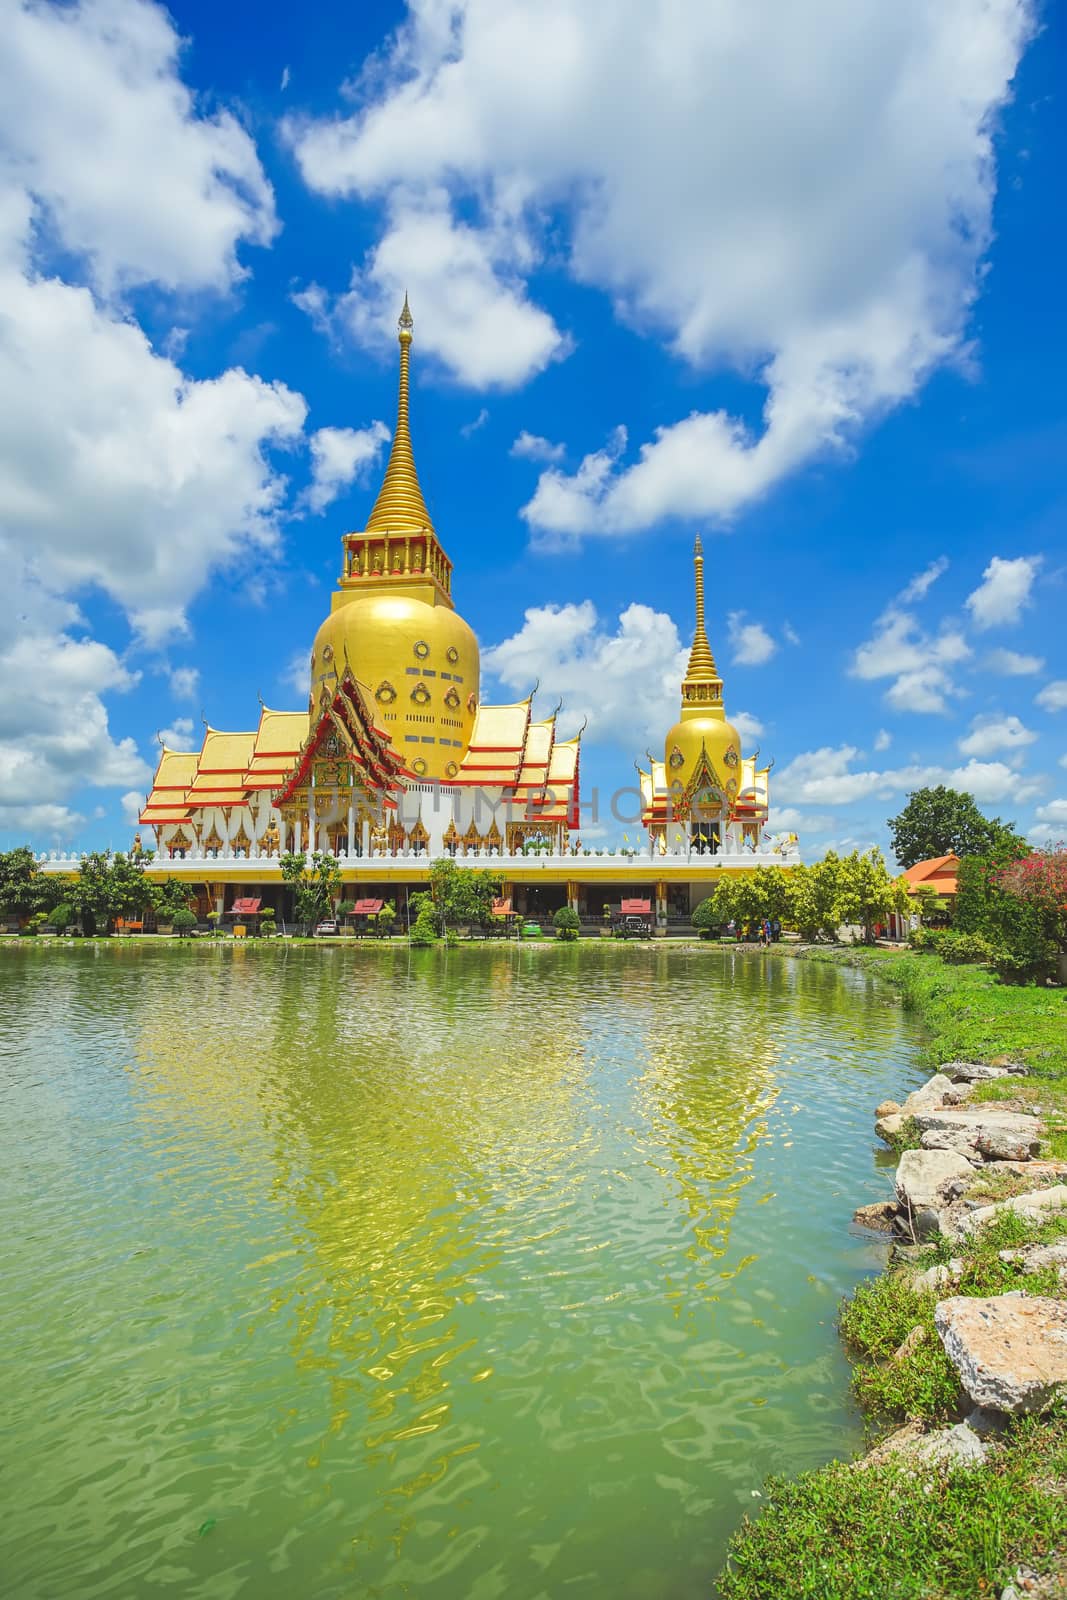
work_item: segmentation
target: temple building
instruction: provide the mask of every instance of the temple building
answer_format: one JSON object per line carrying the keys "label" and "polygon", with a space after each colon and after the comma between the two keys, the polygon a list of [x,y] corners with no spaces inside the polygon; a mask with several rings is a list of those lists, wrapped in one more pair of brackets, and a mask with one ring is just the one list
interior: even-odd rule
{"label": "temple building", "polygon": [[[261,707],[255,727],[235,732],[207,727],[199,751],[163,750],[139,822],[153,833],[157,855],[152,872],[188,878],[200,904],[223,912],[251,891],[284,912],[279,857],[287,852],[329,851],[338,858],[347,897],[399,895],[425,881],[431,861],[447,853],[493,869],[520,913],[547,914],[567,902],[589,917],[629,897],[653,905],[661,923],[672,913],[682,919],[711,891],[717,874],[798,857],[793,840],[767,840],[770,766],[742,753],[739,734],[725,717],[723,686],[705,630],[702,549],[696,546],[696,627],[677,722],[666,735],[663,756],[640,768],[642,848],[601,851],[581,842],[580,735],[559,737],[556,717],[534,718],[533,695],[503,706],[482,703],[478,639],[452,599],[453,570],[424,499],[412,448],[409,414],[413,322],[406,298],[399,322],[398,416],[383,481],[363,530],[344,533],[339,581],[309,654],[307,705],[298,711]],[[70,871],[77,857],[46,859],[47,870]]]}

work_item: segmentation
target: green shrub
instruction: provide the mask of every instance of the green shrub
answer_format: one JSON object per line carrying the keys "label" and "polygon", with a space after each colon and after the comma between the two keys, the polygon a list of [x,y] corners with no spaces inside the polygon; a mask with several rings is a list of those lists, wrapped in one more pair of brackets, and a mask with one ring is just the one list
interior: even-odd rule
{"label": "green shrub", "polygon": [[274,907],[266,907],[259,913],[259,929],[260,935],[270,937],[276,933],[276,912]]}
{"label": "green shrub", "polygon": [[955,965],[986,963],[993,961],[997,953],[996,948],[988,938],[980,934],[943,929],[930,931],[936,934],[935,951],[947,963]]}
{"label": "green shrub", "polygon": [[344,921],[350,918],[355,912],[355,902],[348,899],[342,899],[335,908],[337,917],[340,921]]}
{"label": "green shrub", "polygon": [[553,915],[553,923],[557,931],[557,936],[564,941],[573,941],[579,939],[580,927],[580,919],[578,913],[573,907],[567,905],[558,909]]}
{"label": "green shrub", "polygon": [[195,914],[187,908],[181,908],[173,913],[172,923],[175,933],[180,937],[185,937],[196,927],[197,919]]}
{"label": "green shrub", "polygon": [[437,921],[430,903],[425,903],[420,907],[415,921],[410,930],[410,942],[412,946],[425,947],[435,944],[438,938]]}
{"label": "green shrub", "polygon": [[61,902],[48,913],[46,925],[62,931],[76,922],[76,915],[72,906],[67,902]]}
{"label": "green shrub", "polygon": [[693,913],[692,918],[693,926],[698,930],[701,940],[710,940],[722,925],[722,920],[716,908],[715,896],[713,895],[700,902]]}

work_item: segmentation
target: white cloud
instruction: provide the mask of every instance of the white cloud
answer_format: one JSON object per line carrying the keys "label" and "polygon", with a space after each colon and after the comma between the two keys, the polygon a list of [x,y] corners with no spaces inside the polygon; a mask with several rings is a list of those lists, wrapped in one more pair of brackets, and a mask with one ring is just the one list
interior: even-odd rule
{"label": "white cloud", "polygon": [[294,652],[278,675],[278,682],[296,696],[298,707],[306,706],[309,691],[309,656],[307,648],[301,648]]}
{"label": "white cloud", "polygon": [[132,790],[120,796],[120,807],[124,820],[131,826],[136,827],[139,821],[140,812],[144,809],[145,797],[145,790]]}
{"label": "white cloud", "polygon": [[0,518],[9,544],[27,555],[56,590],[69,592],[96,584],[124,606],[147,639],[155,640],[184,627],[184,607],[212,571],[237,557],[266,556],[277,547],[276,518],[287,485],[270,464],[268,449],[300,437],[306,407],[302,399],[278,383],[268,384],[235,368],[214,379],[190,380],[170,361],[154,352],[139,327],[104,314],[86,290],[0,270],[0,467]]}
{"label": "white cloud", "polygon": [[283,93],[287,89],[291,80],[291,73],[289,65],[285,65],[283,69],[280,81],[280,89]]}
{"label": "white cloud", "polygon": [[855,650],[851,670],[853,675],[868,681],[891,677],[895,680],[886,692],[886,702],[896,710],[920,713],[938,713],[947,710],[948,699],[958,693],[950,669],[970,656],[970,649],[961,633],[947,625],[936,635],[929,635],[922,629],[913,615],[891,606],[877,622],[874,636]]}
{"label": "white cloud", "polygon": [[0,648],[0,679],[19,686],[19,692],[0,698],[0,834],[12,836],[24,830],[54,838],[70,836],[84,819],[67,801],[79,789],[146,785],[151,773],[129,737],[116,741],[111,734],[103,694],[130,690],[136,680],[107,646],[92,640],[41,630],[36,617],[24,628],[8,624],[0,625],[7,638]]}
{"label": "white cloud", "polygon": [[993,557],[983,574],[983,583],[967,597],[966,606],[971,612],[975,627],[983,631],[994,626],[1016,624],[1021,620],[1022,612],[1029,602],[1031,589],[1041,564],[1041,557],[1021,557],[1008,559]]}
{"label": "white cloud", "polygon": [[886,729],[880,729],[876,735],[873,743],[873,747],[876,752],[882,752],[889,748],[892,742],[892,736]]}
{"label": "white cloud", "polygon": [[[874,9],[843,0],[680,6],[623,0],[609,7],[554,0],[547,13],[521,0],[456,0],[447,6],[420,2],[361,84],[354,114],[287,125],[304,178],[322,193],[382,202],[386,234],[366,269],[372,301],[386,279],[389,316],[395,315],[401,265],[377,260],[384,252],[418,267],[408,218],[432,215],[438,233],[479,257],[477,307],[507,296],[516,328],[531,344],[515,369],[536,371],[554,348],[555,329],[533,329],[524,280],[546,260],[611,296],[619,316],[643,332],[661,333],[683,359],[702,366],[734,368],[768,389],[761,433],[720,412],[699,413],[659,430],[633,465],[561,480],[526,508],[531,524],[557,534],[631,532],[668,515],[728,516],[817,452],[842,445],[860,425],[913,394],[932,368],[958,351],[988,240],[995,171],[992,133],[1033,21],[1028,0],[908,0]],[[471,348],[483,343],[481,317],[464,319],[463,337],[444,356],[465,381],[501,381],[471,365]],[[455,247],[432,249],[419,303],[434,308]]]}
{"label": "white cloud", "polygon": [[744,745],[749,746],[764,735],[765,729],[763,724],[756,716],[744,711],[735,713],[731,712],[728,719],[740,735]]}
{"label": "white cloud", "polygon": [[158,731],[158,740],[169,749],[181,751],[189,751],[200,747],[202,739],[194,737],[194,725],[192,719],[187,717],[174,718],[171,725]]}
{"label": "white cloud", "polygon": [[195,698],[199,685],[199,669],[189,666],[183,666],[170,669],[168,675],[171,692],[176,699],[183,700]]}
{"label": "white cloud", "polygon": [[1033,826],[1028,830],[1027,837],[1029,841],[1039,848],[1053,846],[1064,842],[1064,827],[1053,824],[1042,823]]}
{"label": "white cloud", "polygon": [[1063,824],[1067,824],[1067,799],[1056,798],[1037,808],[1035,815],[1040,822]]}
{"label": "white cloud", "polygon": [[591,600],[579,603],[528,608],[519,632],[482,653],[483,668],[516,695],[528,693],[539,679],[543,704],[551,705],[562,697],[568,718],[589,717],[588,740],[613,741],[643,752],[646,744],[659,751],[666,731],[677,719],[681,684],[688,657],[673,619],[642,604],[631,604],[621,613],[614,631],[603,627]]}
{"label": "white cloud", "polygon": [[989,756],[1002,751],[1018,751],[1033,743],[1038,736],[1025,726],[1017,716],[992,713],[978,716],[973,719],[971,733],[957,742],[962,754],[977,757]]}
{"label": "white cloud", "polygon": [[758,665],[766,663],[777,651],[778,645],[762,624],[754,622],[748,623],[744,621],[745,613],[741,611],[729,612],[727,620],[729,637],[733,648],[733,662],[740,665]]}
{"label": "white cloud", "polygon": [[267,245],[277,230],[273,197],[250,136],[229,112],[201,115],[177,71],[181,41],[165,9],[141,0],[79,0],[67,6],[10,0],[4,6],[4,48],[0,56],[0,140],[8,173],[37,203],[41,218],[69,253],[85,258],[95,284],[106,293],[149,280],[171,289],[226,289],[243,274],[236,253],[240,240]]}
{"label": "white cloud", "polygon": [[293,297],[321,329],[336,338],[350,337],[365,345],[385,347],[395,336],[396,319],[406,291],[417,318],[418,350],[436,358],[459,383],[476,388],[514,388],[568,353],[570,346],[549,315],[529,300],[521,277],[522,241],[508,230],[486,232],[457,221],[440,193],[414,203],[407,198],[394,202],[387,231],[361,267],[354,269],[347,292],[335,297],[315,283]]}
{"label": "white cloud", "polygon": [[807,836],[828,832],[838,825],[838,820],[834,815],[803,811],[791,806],[772,806],[767,828],[772,834],[781,831],[795,832],[801,836],[802,843]]}
{"label": "white cloud", "polygon": [[523,430],[515,439],[509,452],[512,456],[536,461],[557,462],[564,456],[566,447],[561,443],[554,443],[545,438]]}
{"label": "white cloud", "polygon": [[963,766],[952,768],[914,764],[899,769],[854,771],[852,764],[861,753],[853,746],[826,747],[799,755],[776,776],[774,786],[776,802],[798,804],[845,805],[871,797],[886,799],[918,788],[943,784],[972,794],[980,804],[994,804],[1009,800],[1022,804],[1041,792],[1040,780],[1024,779],[1004,762],[982,762],[972,759]]}
{"label": "white cloud", "polygon": [[1035,702],[1049,712],[1056,712],[1067,708],[1067,680],[1061,680],[1050,681],[1035,697]]}
{"label": "white cloud", "polygon": [[390,430],[383,422],[376,420],[364,429],[325,427],[319,429],[310,436],[312,479],[306,498],[312,511],[321,512],[345,489],[355,482],[362,481],[371,465],[378,461],[384,444],[391,438]]}
{"label": "white cloud", "polygon": [[1036,674],[1042,670],[1045,661],[1041,657],[1017,652],[1007,649],[995,649],[985,659],[985,667],[990,672],[1006,676],[1023,676]]}
{"label": "white cloud", "polygon": [[1067,769],[1067,754],[1060,757],[1059,764]]}
{"label": "white cloud", "polygon": [[482,407],[476,417],[471,421],[461,426],[459,431],[462,437],[468,438],[482,429],[488,420],[490,414],[488,408]]}
{"label": "white cloud", "polygon": [[950,564],[947,557],[941,556],[920,573],[913,577],[899,596],[902,603],[913,603],[924,598],[930,588],[943,574],[948,568]]}

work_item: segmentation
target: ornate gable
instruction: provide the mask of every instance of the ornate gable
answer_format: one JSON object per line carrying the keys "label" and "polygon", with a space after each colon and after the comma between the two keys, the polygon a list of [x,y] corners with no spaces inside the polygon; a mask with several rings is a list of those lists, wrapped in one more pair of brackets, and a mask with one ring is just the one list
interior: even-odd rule
{"label": "ornate gable", "polygon": [[308,735],[274,797],[274,804],[279,807],[292,803],[298,792],[312,782],[316,788],[339,790],[356,786],[386,791],[401,788],[413,778],[390,743],[388,735],[376,726],[367,701],[348,668],[333,687],[323,686],[316,708],[312,709]]}

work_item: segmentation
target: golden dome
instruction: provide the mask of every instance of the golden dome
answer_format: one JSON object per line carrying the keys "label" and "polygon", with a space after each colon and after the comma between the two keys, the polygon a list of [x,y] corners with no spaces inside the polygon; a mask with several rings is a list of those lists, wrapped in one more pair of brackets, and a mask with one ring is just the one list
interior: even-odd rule
{"label": "golden dome", "polygon": [[406,765],[420,778],[448,782],[455,774],[470,744],[478,701],[480,664],[478,641],[469,625],[451,607],[395,591],[347,597],[324,621],[315,638],[311,662],[311,698],[316,705],[323,682],[331,682],[349,667],[366,691],[377,721]]}
{"label": "golden dome", "polygon": [[451,565],[435,534],[421,491],[411,445],[408,410],[410,350],[413,324],[406,296],[399,324],[400,363],[397,422],[383,482],[365,530],[344,535],[344,569],[330,612],[317,633],[310,662],[311,705],[318,705],[323,684],[335,681],[348,668],[364,688],[379,726],[388,733],[394,749],[417,778],[447,782],[455,776],[469,746],[476,716],[480,681],[479,647],[473,631],[454,609],[451,597]]}

